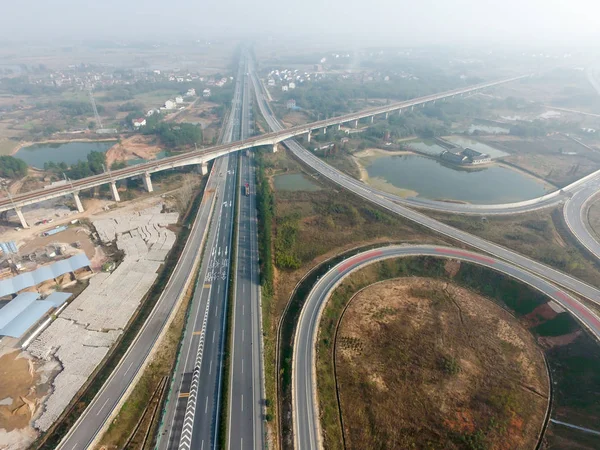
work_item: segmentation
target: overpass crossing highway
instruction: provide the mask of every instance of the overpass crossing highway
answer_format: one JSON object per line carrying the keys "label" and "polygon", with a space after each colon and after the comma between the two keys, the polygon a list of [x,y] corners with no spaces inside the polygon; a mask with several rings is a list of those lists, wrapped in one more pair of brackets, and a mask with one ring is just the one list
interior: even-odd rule
{"label": "overpass crossing highway", "polygon": [[570,295],[546,280],[520,267],[490,256],[456,248],[435,246],[404,245],[378,248],[361,253],[341,262],[327,272],[314,286],[309,294],[300,314],[294,341],[294,350],[292,364],[292,405],[295,449],[317,449],[322,448],[317,392],[316,388],[317,384],[315,367],[316,359],[316,351],[315,346],[321,314],[327,300],[334,289],[352,272],[372,263],[386,259],[413,256],[430,256],[456,259],[484,266],[508,275],[525,283],[545,294],[566,309],[595,336],[600,339],[600,321],[595,314]]}
{"label": "overpass crossing highway", "polygon": [[128,167],[123,169],[106,172],[58,186],[49,186],[43,189],[33,191],[0,199],[0,212],[15,210],[23,226],[28,227],[20,208],[46,200],[67,195],[73,195],[79,210],[83,208],[79,199],[79,191],[88,189],[105,184],[109,184],[115,201],[119,200],[118,192],[115,185],[117,181],[134,177],[141,177],[147,189],[152,191],[151,174],[156,172],[194,164],[200,165],[205,174],[207,162],[225,154],[258,146],[267,145],[275,146],[279,142],[301,135],[308,135],[309,140],[312,131],[333,126],[339,126],[343,123],[353,123],[357,127],[359,120],[406,109],[474,92],[498,85],[522,79],[531,75],[524,75],[516,77],[488,82],[421,97],[409,100],[371,108],[352,113],[286,129],[282,129],[236,142],[219,145]]}

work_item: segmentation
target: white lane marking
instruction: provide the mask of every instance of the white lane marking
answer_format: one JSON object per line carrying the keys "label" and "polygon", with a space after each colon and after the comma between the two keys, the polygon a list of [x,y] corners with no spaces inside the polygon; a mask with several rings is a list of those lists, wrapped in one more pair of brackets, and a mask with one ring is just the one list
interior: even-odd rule
{"label": "white lane marking", "polygon": [[244,448],[243,447],[243,438],[241,438],[240,449]]}
{"label": "white lane marking", "polygon": [[217,316],[218,310],[218,306],[215,310],[215,316]]}
{"label": "white lane marking", "polygon": [[105,407],[110,399],[111,398],[107,398],[106,400],[100,409],[97,413],[96,415],[99,415],[104,407]]}
{"label": "white lane marking", "polygon": [[243,312],[242,312],[244,316],[245,314],[245,305],[241,305],[243,306]]}
{"label": "white lane marking", "polygon": [[242,285],[243,289],[243,293],[245,293],[245,285]]}
{"label": "white lane marking", "polygon": [[126,375],[129,371],[131,368],[133,364],[133,362],[127,367],[129,368],[125,371],[124,375]]}
{"label": "white lane marking", "polygon": [[243,411],[243,393],[241,396],[241,411]]}
{"label": "white lane marking", "polygon": [[241,373],[243,373],[244,361],[242,357],[241,366]]}
{"label": "white lane marking", "polygon": [[215,335],[216,331],[215,329],[213,332],[213,344],[215,340]]}
{"label": "white lane marking", "polygon": [[73,450],[77,447],[78,443],[76,443],[72,448],[71,450]]}
{"label": "white lane marking", "polygon": [[211,374],[212,370],[212,360],[210,361],[209,370],[209,375]]}
{"label": "white lane marking", "polygon": [[201,450],[203,450],[204,444],[204,440],[202,440],[201,445]]}
{"label": "white lane marking", "polygon": [[217,293],[220,293],[220,285],[218,285],[217,288]]}
{"label": "white lane marking", "polygon": [[245,331],[243,328],[242,333],[242,342],[244,342],[244,339]]}
{"label": "white lane marking", "polygon": [[207,412],[208,400],[208,396],[206,397],[205,406],[205,415]]}

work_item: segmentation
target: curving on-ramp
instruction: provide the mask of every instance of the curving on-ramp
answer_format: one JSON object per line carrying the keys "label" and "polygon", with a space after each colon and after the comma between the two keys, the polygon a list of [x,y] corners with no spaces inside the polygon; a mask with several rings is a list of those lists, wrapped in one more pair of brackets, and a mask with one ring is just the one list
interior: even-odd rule
{"label": "curving on-ramp", "polygon": [[496,258],[470,251],[450,247],[426,245],[396,245],[365,251],[341,262],[331,269],[313,286],[301,311],[295,336],[292,366],[292,399],[294,442],[296,449],[321,449],[322,445],[317,394],[316,365],[316,351],[315,347],[321,314],[328,298],[336,287],[351,273],[363,267],[378,261],[393,258],[413,256],[430,256],[456,259],[484,266],[505,274],[526,284],[546,295],[566,309],[586,328],[597,338],[600,338],[600,320],[591,310],[574,298],[548,281],[521,268]]}

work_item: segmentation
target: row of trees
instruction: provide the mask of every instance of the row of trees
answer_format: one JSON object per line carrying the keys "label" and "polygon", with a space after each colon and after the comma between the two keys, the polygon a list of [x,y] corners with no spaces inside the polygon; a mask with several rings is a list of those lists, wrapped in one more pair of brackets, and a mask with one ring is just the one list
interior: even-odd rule
{"label": "row of trees", "polygon": [[183,123],[179,124],[175,123],[156,122],[155,125],[147,124],[141,132],[146,135],[155,134],[167,148],[173,149],[173,148],[185,146],[190,146],[196,144],[202,145],[202,128],[198,125]]}
{"label": "row of trees", "polygon": [[28,167],[26,163],[22,160],[8,155],[0,156],[0,177],[12,179],[16,179],[24,177],[27,173]]}
{"label": "row of trees", "polygon": [[259,224],[258,231],[258,243],[260,259],[260,268],[261,284],[265,295],[272,295],[273,291],[273,276],[274,272],[272,262],[272,225],[275,205],[273,195],[266,176],[264,163],[260,150],[257,154],[257,212]]}
{"label": "row of trees", "polygon": [[[44,164],[44,170],[53,172],[59,175],[66,174],[69,178],[74,180],[83,178],[102,173],[106,164],[106,156],[104,152],[92,151],[87,156],[85,161],[80,160],[76,163],[70,166],[69,166],[64,162],[57,163],[53,162],[48,162]],[[113,164],[113,168],[117,168]]]}

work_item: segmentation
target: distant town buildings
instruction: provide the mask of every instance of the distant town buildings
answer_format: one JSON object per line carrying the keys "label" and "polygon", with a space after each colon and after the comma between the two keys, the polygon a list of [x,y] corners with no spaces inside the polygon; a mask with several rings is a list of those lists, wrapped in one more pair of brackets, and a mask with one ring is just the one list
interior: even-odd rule
{"label": "distant town buildings", "polygon": [[295,109],[296,107],[296,103],[295,99],[289,99],[286,103],[286,108],[289,109]]}
{"label": "distant town buildings", "polygon": [[207,88],[205,88],[202,93],[203,97],[208,98],[211,96],[211,89]]}
{"label": "distant town buildings", "polygon": [[185,95],[187,97],[195,97],[196,95],[196,90],[193,88],[189,88]]}
{"label": "distant town buildings", "polygon": [[179,96],[175,97],[175,103],[178,104],[182,104],[183,102],[183,97]]}
{"label": "distant town buildings", "polygon": [[173,109],[175,108],[176,104],[173,100],[170,99],[166,101],[164,105],[164,108],[168,110]]}

